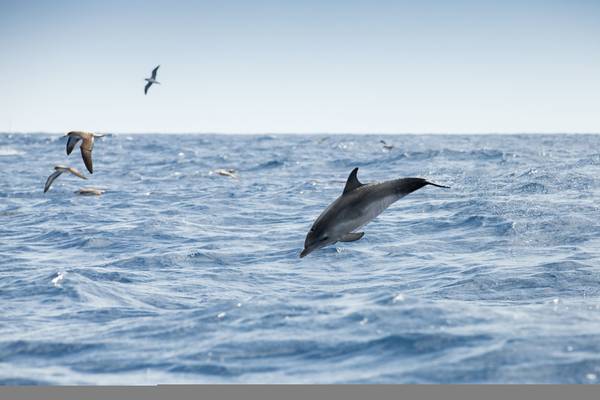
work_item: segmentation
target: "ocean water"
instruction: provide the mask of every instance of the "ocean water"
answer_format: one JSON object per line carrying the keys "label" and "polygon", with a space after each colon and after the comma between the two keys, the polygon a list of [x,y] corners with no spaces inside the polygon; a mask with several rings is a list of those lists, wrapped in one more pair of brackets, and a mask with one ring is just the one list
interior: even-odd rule
{"label": "ocean water", "polygon": [[[385,151],[376,135],[259,135],[117,135],[97,140],[93,153],[95,173],[89,177],[77,150],[67,158],[64,139],[56,135],[0,135],[0,384],[281,383],[598,383],[600,377],[600,135],[511,135],[385,136],[396,147]],[[340,243],[298,259],[307,231],[320,212],[341,193],[349,172],[359,166],[359,179],[365,183],[415,175],[453,188],[425,187],[398,201],[365,228],[365,238],[354,243]],[[87,181],[63,174],[48,193],[43,193],[44,182],[55,164],[69,164],[87,173]],[[83,197],[73,192],[89,186],[107,189],[102,197]],[[238,179],[210,173],[217,168],[236,168]]]}

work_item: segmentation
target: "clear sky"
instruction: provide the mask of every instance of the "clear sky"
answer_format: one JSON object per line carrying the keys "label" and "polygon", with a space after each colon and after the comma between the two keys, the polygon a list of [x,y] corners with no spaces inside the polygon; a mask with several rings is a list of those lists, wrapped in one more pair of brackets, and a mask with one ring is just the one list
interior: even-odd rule
{"label": "clear sky", "polygon": [[[344,132],[353,133],[600,132],[600,0],[542,1],[324,1],[130,1],[0,0],[0,131],[32,131],[63,132],[76,129],[110,132],[219,132],[228,133]],[[160,63],[158,79],[163,85],[153,86],[145,97],[143,79]]]}

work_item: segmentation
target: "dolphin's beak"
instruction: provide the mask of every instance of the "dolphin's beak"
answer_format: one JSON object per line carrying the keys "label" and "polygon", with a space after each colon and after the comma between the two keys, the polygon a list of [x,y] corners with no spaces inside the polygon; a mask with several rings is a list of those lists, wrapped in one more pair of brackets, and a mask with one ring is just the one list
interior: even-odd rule
{"label": "dolphin's beak", "polygon": [[300,253],[299,257],[302,258],[309,254],[311,251],[312,253],[312,249],[306,248],[305,247],[301,253]]}

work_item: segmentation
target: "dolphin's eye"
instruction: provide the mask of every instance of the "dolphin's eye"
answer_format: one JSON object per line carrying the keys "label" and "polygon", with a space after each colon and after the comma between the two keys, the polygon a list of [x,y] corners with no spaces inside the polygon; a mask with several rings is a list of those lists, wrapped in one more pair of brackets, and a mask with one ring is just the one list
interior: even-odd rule
{"label": "dolphin's eye", "polygon": [[321,239],[321,241],[325,241],[329,239],[329,237],[327,236],[323,236]]}

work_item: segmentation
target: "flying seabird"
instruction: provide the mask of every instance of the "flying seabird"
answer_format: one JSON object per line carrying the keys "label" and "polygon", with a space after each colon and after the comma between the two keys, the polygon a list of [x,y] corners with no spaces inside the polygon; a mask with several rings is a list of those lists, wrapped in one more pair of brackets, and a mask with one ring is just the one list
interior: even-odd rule
{"label": "flying seabird", "polygon": [[64,136],[69,138],[66,145],[66,151],[67,155],[70,155],[76,144],[81,140],[82,142],[80,148],[81,154],[86,167],[90,173],[93,173],[92,155],[92,151],[94,144],[94,138],[102,137],[106,135],[95,134],[90,132],[76,131],[71,131]]}
{"label": "flying seabird", "polygon": [[53,182],[64,172],[68,172],[78,177],[83,179],[87,179],[83,174],[76,169],[71,167],[63,166],[54,166],[55,172],[50,175],[47,180],[45,184],[44,193],[48,191]]}
{"label": "flying seabird", "polygon": [[148,89],[149,89],[153,83],[159,84],[161,83],[156,80],[157,70],[159,69],[160,65],[157,65],[152,71],[152,73],[151,78],[147,78],[144,80],[148,82],[146,85],[144,91],[146,96]]}
{"label": "flying seabird", "polygon": [[394,145],[388,145],[384,140],[380,140],[380,144],[381,143],[383,144],[383,148],[387,150],[390,150],[394,148]]}

